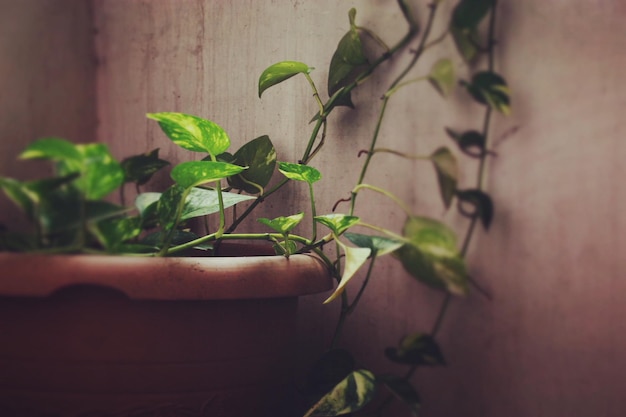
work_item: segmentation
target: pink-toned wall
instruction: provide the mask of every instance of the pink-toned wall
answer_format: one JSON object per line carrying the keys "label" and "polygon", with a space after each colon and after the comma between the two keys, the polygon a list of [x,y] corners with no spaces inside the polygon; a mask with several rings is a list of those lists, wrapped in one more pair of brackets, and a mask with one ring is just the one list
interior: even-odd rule
{"label": "pink-toned wall", "polygon": [[[16,157],[27,143],[43,136],[56,136],[79,142],[95,140],[96,119],[95,80],[96,65],[93,44],[93,28],[90,3],[82,0],[0,0],[0,114],[0,174],[33,179],[40,173],[49,172],[49,168],[37,163],[16,161]],[[0,200],[1,223],[9,225],[24,224],[21,216],[1,195]]]}
{"label": "pink-toned wall", "polygon": [[[626,216],[626,195],[622,181],[626,145],[623,139],[626,87],[622,80],[626,62],[626,5],[620,0],[569,1],[501,0],[497,69],[505,75],[513,91],[513,116],[496,120],[492,127],[498,156],[490,162],[488,187],[496,203],[496,216],[489,233],[478,233],[468,257],[471,273],[491,294],[490,301],[476,293],[454,301],[444,321],[440,341],[449,364],[447,369],[419,370],[415,380],[424,401],[423,416],[520,417],[620,417],[626,414],[626,306],[621,299],[626,290]],[[144,114],[155,111],[184,111],[213,119],[227,129],[236,146],[261,134],[270,134],[282,160],[297,160],[309,131],[308,121],[317,109],[305,81],[297,78],[266,92],[260,101],[255,93],[259,73],[268,65],[284,59],[301,60],[317,68],[312,77],[323,87],[332,51],[347,28],[347,9],[356,6],[358,23],[373,28],[389,42],[398,39],[404,29],[393,1],[317,1],[93,0],[93,13],[97,58],[97,138],[108,143],[119,157],[159,146],[165,156],[179,161],[191,155],[176,151]],[[0,103],[5,114],[33,117],[19,124],[2,117],[3,135],[11,128],[18,143],[42,134],[87,135],[94,124],[93,113],[91,55],[78,39],[90,39],[87,12],[78,1],[31,1],[9,8],[11,15],[29,24],[12,35],[26,46],[18,48],[3,35],[0,40],[4,58],[0,64],[3,87]],[[342,344],[355,349],[361,362],[378,370],[391,369],[382,357],[382,350],[410,331],[430,329],[443,297],[410,279],[389,261],[376,276],[359,312],[351,318]],[[447,140],[441,127],[479,128],[481,109],[471,107],[459,90],[448,102],[441,100],[428,85],[418,85],[396,93],[383,129],[381,146],[405,147],[410,153],[428,153]],[[358,110],[342,112],[329,128],[327,154],[313,163],[325,174],[316,189],[322,214],[347,193],[356,175],[356,150],[366,147],[379,103],[369,104],[368,97],[378,97],[388,81],[378,78],[354,98]],[[386,185],[413,205],[418,213],[442,217],[462,233],[467,223],[440,206],[431,166],[382,157],[375,159],[370,183]],[[303,369],[333,330],[335,306],[321,306],[322,296],[302,300],[301,365]],[[390,227],[399,227],[403,220],[388,201],[370,195],[357,212],[367,220],[384,222]],[[306,191],[294,186],[266,205],[260,216],[293,214]],[[46,94],[46,107],[23,100],[32,95],[32,83],[6,82],[23,76],[46,85],[65,85],[59,93],[69,104],[62,109],[55,94]],[[46,4],[73,23],[55,25],[54,36],[36,36],[46,18],[35,5]],[[71,78],[45,68],[45,61],[72,63]],[[17,152],[14,145],[2,139],[2,172]],[[464,159],[463,185],[471,184],[475,167]],[[7,56],[36,61],[18,68],[4,62]],[[438,56],[428,54],[415,75],[423,74]],[[454,48],[446,42],[443,55],[454,54]],[[59,43],[53,55],[48,44],[55,38]],[[425,15],[424,3],[416,0],[420,16]],[[459,73],[467,73],[459,61]]]}

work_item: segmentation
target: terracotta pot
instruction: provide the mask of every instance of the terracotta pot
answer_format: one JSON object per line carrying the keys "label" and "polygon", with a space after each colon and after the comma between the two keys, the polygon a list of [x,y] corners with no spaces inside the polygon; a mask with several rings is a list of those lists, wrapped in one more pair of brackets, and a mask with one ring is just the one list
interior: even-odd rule
{"label": "terracotta pot", "polygon": [[0,253],[0,416],[7,417],[83,417],[160,416],[203,417],[285,415],[293,383],[290,372],[296,321],[297,296],[329,290],[333,286],[327,270],[318,259],[305,254],[286,258],[274,256],[163,258],[147,258],[88,256],[54,256]]}

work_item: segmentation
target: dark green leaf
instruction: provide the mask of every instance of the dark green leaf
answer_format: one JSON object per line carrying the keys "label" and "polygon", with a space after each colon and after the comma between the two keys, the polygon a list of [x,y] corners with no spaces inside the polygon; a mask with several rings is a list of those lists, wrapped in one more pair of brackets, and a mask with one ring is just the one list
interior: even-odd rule
{"label": "dark green leaf", "polygon": [[102,220],[117,217],[130,211],[130,209],[110,202],[94,200],[94,201],[84,201],[85,220],[89,222],[98,222]]}
{"label": "dark green leaf", "polygon": [[28,218],[32,220],[34,217],[34,208],[33,199],[37,196],[33,196],[26,184],[13,179],[12,178],[0,177],[0,187],[8,198],[26,214]]}
{"label": "dark green leaf", "polygon": [[458,176],[458,168],[456,159],[447,147],[440,147],[430,156],[436,171],[441,196],[445,207],[448,209],[456,191]]}
{"label": "dark green leaf", "polygon": [[477,189],[472,189],[470,190],[457,191],[458,205],[459,211],[465,216],[470,218],[479,217],[486,231],[489,227],[493,218],[493,203],[489,195],[482,191]]}
{"label": "dark green leaf", "polygon": [[453,26],[450,29],[456,48],[465,61],[466,62],[470,63],[477,57],[479,52],[480,38],[476,28],[464,29],[460,29]]}
{"label": "dark green leaf", "polygon": [[407,272],[420,281],[434,288],[443,289],[455,294],[465,294],[467,290],[467,277],[465,263],[456,247],[456,236],[452,230],[442,223],[436,220],[423,217],[414,216],[407,219],[402,234],[411,241],[396,251],[395,255],[399,258]]}
{"label": "dark green leaf", "polygon": [[189,161],[178,164],[174,167],[170,174],[173,180],[185,189],[206,183],[213,182],[234,175],[238,174],[247,168],[223,162],[205,161]]}
{"label": "dark green leaf", "polygon": [[341,39],[331,60],[328,79],[328,95],[333,96],[340,88],[344,87],[352,82],[358,74],[358,72],[363,66],[369,63],[364,53],[359,33],[354,21],[356,10],[352,8],[349,13],[350,23],[350,29]]}
{"label": "dark green leaf", "polygon": [[5,229],[3,225],[0,225],[0,251],[23,252],[31,251],[37,249],[38,243],[33,235],[29,234],[9,231]]}
{"label": "dark green leaf", "polygon": [[410,382],[403,378],[390,375],[380,376],[377,379],[382,382],[390,391],[393,394],[408,406],[414,416],[417,416],[421,405],[421,401],[419,395]]}
{"label": "dark green leaf", "polygon": [[456,28],[463,29],[468,29],[477,27],[487,14],[493,5],[493,0],[461,0],[457,5],[453,11],[451,24]]}
{"label": "dark green leaf", "polygon": [[301,62],[291,61],[283,61],[272,65],[263,71],[263,72],[259,79],[258,86],[258,94],[260,99],[263,92],[269,88],[286,80],[300,73],[309,73],[314,69]]}
{"label": "dark green leaf", "polygon": [[460,134],[446,127],[446,131],[449,137],[453,139],[458,145],[462,152],[472,157],[477,158],[484,156],[487,152],[485,148],[486,143],[485,138],[481,133],[473,130]]}
{"label": "dark green leaf", "polygon": [[289,232],[296,226],[301,222],[304,217],[304,213],[300,212],[299,214],[288,216],[281,216],[273,219],[261,218],[257,219],[257,221],[273,229],[279,233],[284,234]]}
{"label": "dark green leaf", "polygon": [[439,59],[433,66],[428,76],[428,78],[431,83],[441,95],[445,97],[448,96],[456,85],[456,77],[453,62],[449,59]]}
{"label": "dark green leaf", "polygon": [[142,185],[148,182],[156,172],[168,165],[169,165],[169,162],[159,158],[159,149],[157,148],[147,153],[134,156],[125,159],[120,163],[124,172],[124,182],[134,182],[138,185]]}
{"label": "dark green leaf", "polygon": [[364,370],[357,370],[352,372],[316,403],[312,408],[311,416],[336,416],[357,411],[363,407],[373,399],[376,389],[375,377],[370,371]]}
{"label": "dark green leaf", "polygon": [[148,113],[147,117],[157,121],[163,131],[174,143],[183,148],[191,151],[200,152],[206,152],[214,156],[224,152],[230,147],[230,140],[223,128],[211,121],[196,116],[180,113],[162,112],[164,113]]}
{"label": "dark green leaf", "polygon": [[396,250],[403,245],[403,242],[378,236],[365,235],[347,232],[344,235],[349,241],[358,246],[364,248],[369,248],[372,252],[372,256],[383,256]]}
{"label": "dark green leaf", "polygon": [[288,257],[293,254],[297,252],[297,244],[291,240],[275,242],[273,246],[274,250],[277,255],[284,256]]}
{"label": "dark green leaf", "polygon": [[432,336],[422,333],[416,333],[407,336],[402,340],[397,348],[392,347],[385,349],[386,356],[393,362],[413,365],[428,366],[445,366],[445,360],[438,345]]}
{"label": "dark green leaf", "polygon": [[505,80],[499,75],[495,73],[487,71],[476,73],[472,78],[471,84],[463,81],[461,83],[475,100],[480,103],[488,106],[508,116],[511,112],[510,105],[510,92]]}
{"label": "dark green leaf", "polygon": [[257,138],[243,145],[233,156],[231,160],[226,162],[248,168],[239,174],[228,178],[228,182],[231,187],[242,190],[251,194],[262,194],[264,189],[271,179],[275,169],[276,163],[276,152],[272,143],[269,137],[265,135]]}
{"label": "dark green leaf", "polygon": [[279,162],[279,171],[286,177],[292,180],[303,181],[311,184],[321,179],[321,173],[316,169],[312,167],[307,165],[284,162]]}

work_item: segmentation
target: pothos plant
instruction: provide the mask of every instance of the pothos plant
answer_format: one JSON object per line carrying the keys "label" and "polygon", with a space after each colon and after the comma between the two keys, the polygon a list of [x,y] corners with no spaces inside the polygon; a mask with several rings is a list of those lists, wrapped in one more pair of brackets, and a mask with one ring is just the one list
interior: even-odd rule
{"label": "pothos plant", "polygon": [[[140,192],[143,185],[170,163],[158,157],[158,149],[117,162],[103,143],[75,144],[60,138],[44,138],[29,144],[19,157],[23,159],[44,159],[54,162],[54,176],[29,182],[0,176],[0,187],[33,223],[33,231],[19,234],[0,227],[0,250],[57,253],[104,253],[140,256],[175,256],[191,249],[206,250],[208,256],[221,241],[235,239],[270,241],[280,256],[314,251],[327,265],[338,284],[326,302],[341,302],[337,327],[328,351],[314,364],[305,386],[313,404],[305,416],[334,416],[360,411],[379,416],[396,397],[404,402],[416,415],[421,401],[410,380],[420,366],[444,366],[445,360],[436,338],[452,294],[465,294],[472,285],[464,259],[473,233],[479,224],[487,230],[493,217],[493,202],[484,189],[485,165],[490,156],[489,131],[493,111],[507,115],[510,110],[509,90],[503,77],[494,71],[496,0],[459,0],[451,9],[446,30],[434,37],[431,32],[442,2],[436,0],[424,7],[426,14],[421,24],[405,0],[396,0],[409,29],[397,44],[389,46],[375,32],[356,24],[356,10],[349,10],[349,28],[332,56],[327,84],[328,98],[323,99],[311,75],[313,68],[303,62],[285,61],[270,66],[259,76],[258,97],[270,88],[299,74],[308,81],[319,109],[312,119],[313,128],[301,158],[295,162],[280,161],[269,137],[261,135],[230,154],[230,139],[224,129],[208,119],[181,113],[153,113],[146,116],[158,123],[165,135],[181,148],[198,153],[203,159],[179,163],[171,168],[172,185],[162,192]],[[415,279],[447,294],[433,328],[405,336],[398,345],[385,350],[388,360],[408,366],[404,375],[376,375],[367,369],[355,369],[353,356],[338,346],[345,321],[358,305],[374,271],[376,259],[389,254]],[[458,83],[485,109],[483,119],[462,132],[441,128],[464,155],[479,161],[475,187],[459,190],[457,159],[446,144],[425,156],[408,155],[401,150],[376,148],[387,105],[397,91],[422,81],[430,82],[442,96],[448,96]],[[366,151],[358,179],[343,207],[348,207],[344,213],[317,214],[313,188],[322,173],[308,164],[319,155],[327,138],[328,118],[340,107],[354,107],[351,94],[385,63],[402,53],[411,57],[403,69],[394,76],[381,100],[379,116]],[[380,152],[429,161],[436,171],[441,197],[447,209],[456,200],[459,213],[468,218],[468,228],[460,245],[455,232],[441,221],[413,213],[410,207],[380,185],[363,182],[373,157]],[[269,219],[257,219],[269,230],[265,233],[242,233],[237,227],[265,200],[293,180],[307,187],[311,197],[302,212]],[[391,198],[407,216],[403,229],[395,232],[363,221],[354,215],[358,194],[366,188]],[[416,77],[422,55],[451,37],[461,58],[443,58]],[[188,229],[189,220],[211,215],[219,217],[218,227],[203,234]],[[126,183],[134,183],[139,191],[132,207],[125,205],[124,190]],[[360,410],[374,398],[375,390],[383,385],[391,394],[376,405]],[[347,289],[358,270],[365,275],[354,297],[349,297]],[[470,77],[457,81],[455,59],[465,61]],[[248,200],[248,206],[227,223],[226,209]],[[303,236],[292,231],[305,219],[311,222],[311,236]],[[103,199],[119,189],[121,205]],[[376,44],[375,51],[365,51],[363,37],[367,37]],[[350,232],[356,226],[374,231],[370,234]],[[269,186],[277,169],[281,179]],[[332,242],[335,251],[323,250]]]}

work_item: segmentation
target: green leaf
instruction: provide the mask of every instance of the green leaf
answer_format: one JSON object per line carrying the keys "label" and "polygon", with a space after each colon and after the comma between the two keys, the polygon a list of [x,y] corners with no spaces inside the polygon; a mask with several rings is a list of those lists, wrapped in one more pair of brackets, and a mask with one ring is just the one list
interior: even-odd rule
{"label": "green leaf", "polygon": [[355,248],[347,246],[337,240],[337,242],[343,250],[345,255],[345,264],[341,279],[333,294],[324,301],[324,304],[330,303],[343,293],[347,284],[370,256],[372,252],[369,248]]}
{"label": "green leaf", "polygon": [[403,378],[390,375],[380,376],[377,378],[388,388],[390,392],[408,406],[414,416],[417,416],[421,405],[421,401],[419,395],[410,382]]}
{"label": "green leaf", "polygon": [[292,180],[301,181],[311,184],[320,180],[321,178],[321,173],[316,169],[312,167],[307,165],[284,162],[279,162],[279,171],[286,177]]}
{"label": "green leaf", "polygon": [[200,152],[206,152],[214,156],[224,152],[230,147],[230,140],[223,128],[211,121],[195,116],[182,113],[163,112],[161,113],[148,113],[147,117],[157,121],[163,131],[174,143],[183,148],[191,151]]}
{"label": "green leaf", "polygon": [[232,157],[230,161],[224,161],[244,167],[248,167],[248,169],[237,175],[228,178],[228,182],[231,187],[242,190],[251,194],[263,193],[263,190],[267,185],[271,179],[275,169],[276,163],[276,151],[269,137],[265,135],[257,138],[243,145]]}
{"label": "green leaf", "polygon": [[511,114],[510,103],[510,91],[504,79],[499,75],[493,72],[484,71],[476,74],[472,77],[471,84],[464,81],[460,82],[468,91],[475,101],[488,106],[506,115]]}
{"label": "green leaf", "polygon": [[441,59],[433,65],[428,76],[428,78],[431,83],[440,94],[445,97],[449,95],[456,85],[456,77],[453,62],[449,59]]}
{"label": "green leaf", "polygon": [[362,43],[355,22],[356,11],[354,8],[349,11],[350,27],[349,31],[342,37],[331,60],[328,79],[328,95],[333,96],[340,88],[344,87],[352,82],[358,74],[358,70],[369,63],[363,51]]}
{"label": "green leaf", "polygon": [[369,371],[363,369],[352,372],[316,403],[309,412],[314,416],[337,416],[358,411],[373,399],[376,389],[375,376]]}
{"label": "green leaf", "polygon": [[[202,216],[219,212],[219,204],[218,195],[216,190],[210,190],[194,187],[190,191],[186,199],[181,215],[181,220],[185,220],[196,217]],[[223,205],[225,209],[244,201],[257,199],[253,196],[245,195],[234,193],[222,192]]]}
{"label": "green leaf", "polygon": [[359,217],[342,214],[330,214],[326,215],[316,216],[314,220],[324,225],[330,229],[336,236],[339,236],[345,232],[346,230],[355,225],[360,221]]}
{"label": "green leaf", "polygon": [[304,217],[304,212],[299,213],[294,215],[288,216],[282,216],[272,219],[265,218],[261,218],[257,219],[257,221],[271,228],[279,233],[283,234],[287,234],[289,232],[301,222]]}
{"label": "green leaf", "polygon": [[415,333],[405,337],[397,348],[391,347],[385,349],[385,355],[393,362],[412,365],[429,366],[445,366],[446,363],[440,348],[432,336],[422,333]]}
{"label": "green leaf", "polygon": [[[468,190],[457,191],[458,205],[459,212],[463,215],[470,218],[479,217],[485,230],[488,230],[493,218],[493,203],[489,195],[482,191],[477,189],[472,189]],[[468,209],[468,205],[471,207]]]}
{"label": "green leaf", "polygon": [[309,73],[314,69],[301,62],[291,61],[283,61],[272,65],[264,70],[259,79],[258,86],[258,94],[260,99],[263,92],[269,88],[286,80],[300,73]]}
{"label": "green leaf", "polygon": [[148,213],[148,208],[152,206],[158,202],[162,194],[163,193],[151,192],[144,193],[138,194],[135,200],[135,206],[139,212],[142,217],[145,217]]}
{"label": "green leaf", "polygon": [[76,179],[75,184],[83,193],[87,199],[97,200],[107,195],[120,186],[123,181],[123,172],[121,166],[111,155],[107,146],[101,143],[75,144],[60,138],[44,138],[32,143],[19,155],[23,159],[41,158],[53,160],[58,162],[58,173],[62,176],[67,176],[76,173],[80,173],[80,178]]}
{"label": "green leaf", "polygon": [[36,250],[38,244],[34,235],[24,233],[14,232],[6,230],[4,226],[0,224],[0,251],[21,252]]}
{"label": "green leaf", "polygon": [[105,201],[84,201],[85,219],[88,222],[98,222],[102,220],[118,217],[130,211],[132,209]]}
{"label": "green leaf", "polygon": [[458,176],[458,168],[456,159],[447,147],[441,147],[434,151],[430,158],[436,170],[440,193],[445,207],[449,208],[456,191]]}
{"label": "green leaf", "polygon": [[95,223],[91,223],[89,227],[90,232],[94,235],[105,249],[111,252],[118,252],[121,245],[126,241],[137,237],[141,232],[141,219],[138,217],[124,217],[122,218],[116,218],[108,219]]}
{"label": "green leaf", "polygon": [[121,166],[124,172],[124,182],[134,182],[138,185],[142,185],[148,182],[156,172],[168,165],[169,165],[169,162],[159,158],[159,149],[157,148],[149,152],[127,158],[121,161]]}
{"label": "green leaf", "polygon": [[493,5],[493,0],[461,0],[456,6],[453,11],[451,24],[456,28],[463,29],[468,29],[477,27],[487,14]]}
{"label": "green leaf", "polygon": [[0,177],[0,187],[8,198],[26,214],[28,218],[32,220],[34,217],[34,206],[32,193],[30,193],[27,184],[8,177]]}
{"label": "green leaf", "polygon": [[[199,236],[192,232],[184,230],[174,230],[171,234],[171,239],[170,244],[174,246],[184,244],[190,242],[199,238]],[[159,249],[162,245],[167,233],[163,231],[157,231],[144,237],[140,242],[143,246]],[[206,250],[211,249],[211,245],[202,244],[200,245],[194,246],[194,249]]]}
{"label": "green leaf", "polygon": [[465,61],[466,62],[470,63],[475,60],[479,53],[480,37],[477,28],[462,29],[451,26],[450,29],[456,48]]}
{"label": "green leaf", "polygon": [[174,167],[170,174],[173,180],[184,188],[190,188],[202,184],[212,182],[234,175],[238,174],[247,168],[223,162],[205,161],[189,161],[178,164]]}
{"label": "green leaf", "polygon": [[[122,185],[124,180],[124,174],[120,164],[110,153],[108,148],[105,144],[97,143],[83,144],[76,145],[76,149],[80,152],[82,158],[80,171],[81,175],[75,182],[77,186],[84,194],[86,199],[95,200],[101,199]],[[72,163],[61,170],[61,174],[71,174],[73,171]]]}
{"label": "green leaf", "polygon": [[290,240],[275,242],[273,246],[275,253],[279,255],[288,257],[293,254],[298,250],[297,245],[294,241]]}
{"label": "green leaf", "polygon": [[357,246],[370,249],[373,256],[382,256],[391,253],[401,247],[405,243],[400,241],[378,236],[366,235],[347,232],[344,235],[348,240]]}
{"label": "green leaf", "polygon": [[483,156],[487,153],[486,148],[486,141],[484,136],[480,133],[474,130],[471,130],[460,134],[446,127],[446,131],[449,137],[453,139],[458,145],[461,151],[467,155],[475,158],[479,158]]}
{"label": "green leaf", "polygon": [[185,189],[177,184],[175,184],[168,188],[161,196],[157,204],[156,213],[157,211],[157,216],[162,227],[167,230],[171,229],[179,219],[177,219],[179,207],[185,195]]}
{"label": "green leaf", "polygon": [[49,138],[43,138],[35,141],[26,147],[19,157],[21,159],[47,159],[55,161],[82,161],[82,154],[76,149],[76,145],[64,139],[53,137]]}
{"label": "green leaf", "polygon": [[408,218],[405,224],[403,234],[411,242],[404,245],[394,253],[399,258],[407,272],[420,281],[434,288],[446,290],[451,293],[461,295],[467,293],[467,277],[465,263],[456,247],[456,234],[444,224],[436,220],[424,217],[413,216]]}

